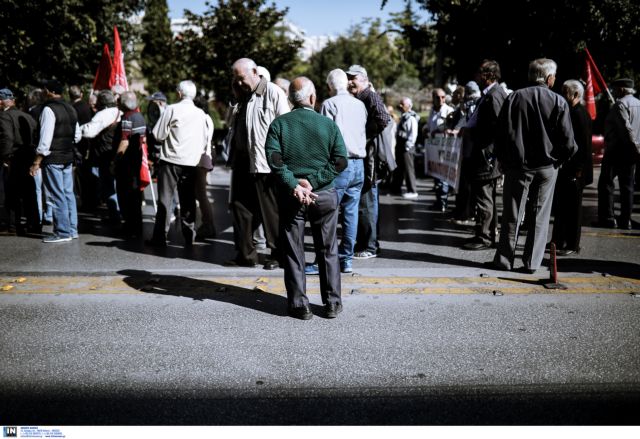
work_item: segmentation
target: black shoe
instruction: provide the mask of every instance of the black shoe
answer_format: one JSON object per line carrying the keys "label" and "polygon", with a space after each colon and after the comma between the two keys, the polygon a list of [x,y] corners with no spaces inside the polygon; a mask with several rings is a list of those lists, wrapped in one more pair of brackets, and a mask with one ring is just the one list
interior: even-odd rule
{"label": "black shoe", "polygon": [[430,206],[431,211],[432,210],[433,210],[441,212],[445,212],[447,208],[447,206],[446,205],[442,203],[437,202]]}
{"label": "black shoe", "polygon": [[602,228],[616,228],[617,226],[617,222],[616,220],[612,218],[612,219],[603,220],[599,220],[593,223],[592,222],[592,226]]}
{"label": "black shoe", "polygon": [[263,269],[268,270],[274,270],[280,267],[280,266],[277,260],[266,260],[263,266]]}
{"label": "black shoe", "polygon": [[256,262],[248,260],[241,259],[236,257],[236,258],[229,260],[224,263],[225,266],[230,266],[247,267],[252,268],[256,266]]}
{"label": "black shoe", "polygon": [[309,306],[305,306],[301,307],[290,307],[288,310],[288,315],[294,318],[300,319],[303,320],[310,320],[313,316]]}
{"label": "black shoe", "polygon": [[477,239],[472,239],[472,240],[466,243],[461,247],[466,250],[484,250],[489,249],[491,248],[491,244],[486,243],[481,240]]}
{"label": "black shoe", "polygon": [[560,249],[562,250],[558,250],[556,253],[557,256],[566,256],[574,254],[578,253],[577,252],[577,251],[573,249]]}
{"label": "black shoe", "polygon": [[537,271],[537,269],[528,268],[523,266],[515,270],[516,272],[528,274],[535,274]]}
{"label": "black shoe", "polygon": [[144,241],[146,245],[158,248],[166,248],[167,246],[166,240],[149,239]]}
{"label": "black shoe", "polygon": [[626,220],[618,218],[616,222],[617,222],[617,226],[619,229],[626,230],[632,230],[632,225],[630,220]]}
{"label": "black shoe", "polygon": [[506,271],[510,271],[510,268],[506,267],[504,267],[496,263],[495,261],[491,260],[492,261],[487,261],[482,264],[484,268],[493,270]]}
{"label": "black shoe", "polygon": [[336,318],[338,314],[342,312],[343,308],[342,304],[338,303],[327,303],[324,308],[325,308],[326,317],[332,319],[332,318]]}

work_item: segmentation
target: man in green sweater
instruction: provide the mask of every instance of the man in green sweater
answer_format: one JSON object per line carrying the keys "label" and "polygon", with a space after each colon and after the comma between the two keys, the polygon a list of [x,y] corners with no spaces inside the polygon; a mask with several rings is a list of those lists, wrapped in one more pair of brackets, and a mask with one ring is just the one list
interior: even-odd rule
{"label": "man in green sweater", "polygon": [[304,320],[312,318],[306,291],[304,238],[305,224],[307,218],[311,224],[314,246],[320,273],[321,294],[327,318],[334,318],[342,311],[340,267],[336,234],[338,211],[338,199],[333,183],[336,176],[347,167],[347,152],[340,130],[332,120],[317,113],[314,109],[316,102],[315,86],[308,78],[298,77],[290,85],[289,96],[294,106],[293,111],[276,118],[270,126],[266,142],[266,154],[269,165],[279,182],[280,238],[284,260],[284,278],[288,299],[288,311],[290,316]]}

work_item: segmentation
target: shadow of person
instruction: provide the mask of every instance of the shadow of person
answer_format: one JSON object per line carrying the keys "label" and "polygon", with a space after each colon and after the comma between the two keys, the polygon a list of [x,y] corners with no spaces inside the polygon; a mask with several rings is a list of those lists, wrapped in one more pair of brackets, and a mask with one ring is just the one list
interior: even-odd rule
{"label": "shadow of person", "polygon": [[287,297],[257,289],[248,289],[233,285],[181,276],[156,274],[143,270],[122,270],[117,273],[126,276],[123,280],[126,284],[135,289],[147,293],[190,298],[196,301],[212,300],[236,305],[281,317],[287,316]]}

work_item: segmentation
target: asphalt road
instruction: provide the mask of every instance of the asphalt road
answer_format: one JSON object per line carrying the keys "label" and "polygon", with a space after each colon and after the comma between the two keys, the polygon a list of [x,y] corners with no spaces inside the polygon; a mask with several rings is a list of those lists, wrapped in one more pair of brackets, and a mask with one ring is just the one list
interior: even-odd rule
{"label": "asphalt road", "polygon": [[[385,195],[381,196],[381,256],[354,264],[355,275],[343,275],[344,312],[334,321],[323,318],[316,278],[308,278],[315,317],[307,323],[286,317],[282,270],[228,269],[222,263],[233,256],[229,216],[223,209],[227,174],[218,169],[211,190],[221,233],[218,239],[185,250],[175,229],[171,233],[172,243],[166,251],[155,251],[138,242],[127,242],[93,216],[82,216],[80,240],[58,245],[42,244],[37,237],[0,236],[4,256],[0,263],[0,423],[4,425],[453,425],[637,425],[640,403],[640,275],[639,232],[585,228],[582,253],[559,261],[560,278],[568,290],[548,290],[542,285],[549,275],[545,268],[534,275],[484,270],[481,263],[492,258],[493,251],[467,252],[456,247],[471,231],[447,222],[446,217],[428,209],[433,199],[428,180],[420,180],[421,195],[416,202]],[[587,189],[585,220],[594,219],[594,188]]]}

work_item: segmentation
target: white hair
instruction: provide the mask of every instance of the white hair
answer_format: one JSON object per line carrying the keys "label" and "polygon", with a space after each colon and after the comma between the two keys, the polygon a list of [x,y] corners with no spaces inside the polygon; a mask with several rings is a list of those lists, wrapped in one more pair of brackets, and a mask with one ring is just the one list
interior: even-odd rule
{"label": "white hair", "polygon": [[571,79],[564,82],[563,85],[572,95],[577,94],[577,96],[582,102],[583,98],[584,92],[584,87],[580,81]]}
{"label": "white hair", "polygon": [[553,60],[544,58],[540,58],[531,62],[529,66],[528,78],[530,82],[545,84],[548,77],[551,76],[555,76],[557,71],[557,64]]}
{"label": "white hair", "polygon": [[402,102],[406,102],[410,109],[411,107],[412,109],[413,103],[411,99],[412,98],[407,97],[403,97],[401,101]]}
{"label": "white hair", "polygon": [[311,95],[315,93],[315,89],[314,85],[312,81],[308,80],[303,85],[299,90],[294,91],[290,88],[289,94],[293,104],[301,104],[305,102]]}
{"label": "white hair", "polygon": [[347,74],[343,70],[338,68],[331,71],[328,75],[326,80],[327,84],[332,91],[338,91],[347,89],[348,79]]}
{"label": "white hair", "polygon": [[125,91],[120,97],[120,102],[122,106],[128,110],[132,111],[136,109],[138,105],[137,102],[137,98],[134,92],[129,91]]}
{"label": "white hair", "polygon": [[185,99],[193,100],[197,93],[197,89],[195,84],[191,80],[186,80],[179,83],[177,89],[181,94],[182,98]]}
{"label": "white hair", "polygon": [[266,68],[262,66],[258,66],[257,68],[257,72],[259,76],[263,77],[268,81],[270,82],[271,80],[271,76],[269,72]]}

